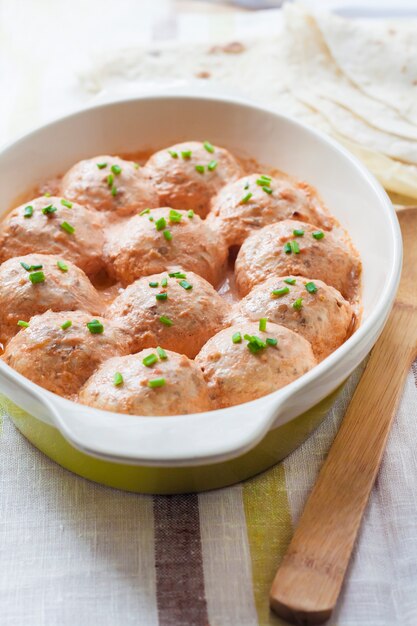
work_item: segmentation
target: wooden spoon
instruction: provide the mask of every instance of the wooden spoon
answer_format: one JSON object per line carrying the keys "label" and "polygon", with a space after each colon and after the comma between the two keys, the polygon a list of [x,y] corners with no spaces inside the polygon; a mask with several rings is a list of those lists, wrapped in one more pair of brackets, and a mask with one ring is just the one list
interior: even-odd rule
{"label": "wooden spoon", "polygon": [[290,622],[303,625],[320,624],[329,619],[337,601],[367,501],[379,468],[390,428],[394,418],[408,371],[417,354],[417,208],[413,207],[398,214],[404,242],[404,256],[403,271],[399,291],[390,317],[372,352],[366,368],[304,510],[295,533],[274,580],[270,595],[270,607],[279,615]]}

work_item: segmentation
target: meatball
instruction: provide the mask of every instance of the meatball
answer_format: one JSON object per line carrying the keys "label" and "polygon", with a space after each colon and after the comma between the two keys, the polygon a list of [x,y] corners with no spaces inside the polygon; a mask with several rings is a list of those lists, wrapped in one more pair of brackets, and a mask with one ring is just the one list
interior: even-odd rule
{"label": "meatball", "polygon": [[291,275],[309,277],[319,279],[336,288],[347,299],[352,300],[357,292],[360,270],[360,263],[358,255],[352,244],[344,233],[325,232],[310,224],[289,220],[286,220],[266,226],[246,239],[237,256],[235,267],[236,284],[241,295],[245,295],[258,283],[272,275],[279,276]]}
{"label": "meatball", "polygon": [[292,218],[316,224],[326,229],[332,229],[332,220],[327,211],[320,203],[316,195],[310,187],[304,183],[295,183],[283,178],[274,178],[258,174],[252,174],[231,183],[223,188],[212,202],[212,210],[208,217],[208,222],[215,229],[222,233],[228,245],[241,245],[248,235],[268,224],[282,220]]}
{"label": "meatball", "polygon": [[204,218],[210,210],[210,201],[224,185],[238,178],[241,174],[240,166],[230,152],[223,148],[213,146],[208,142],[203,143],[191,141],[171,146],[152,155],[146,165],[159,196],[160,206],[166,205],[176,209],[191,209]]}
{"label": "meatball", "polygon": [[79,393],[79,401],[83,404],[114,412],[145,416],[164,416],[196,413],[211,410],[211,405],[206,384],[200,369],[187,357],[171,351],[146,349],[134,355],[112,358],[103,363],[85,384]]}
{"label": "meatball", "polygon": [[23,329],[11,339],[6,348],[3,358],[6,363],[37,384],[64,397],[73,398],[80,388],[102,362],[112,356],[128,354],[127,334],[113,321],[102,318],[94,319],[87,313],[79,311],[53,312],[49,311],[32,317],[28,327]]}
{"label": "meatball", "polygon": [[43,254],[55,254],[74,263],[89,275],[97,273],[103,266],[102,252],[104,237],[101,224],[95,213],[80,205],[59,197],[39,197],[14,209],[0,224],[0,262],[16,256],[21,256],[36,252]]}
{"label": "meatball", "polygon": [[231,406],[253,400],[277,390],[296,379],[317,364],[310,343],[298,334],[284,327],[271,323],[267,323],[265,332],[261,332],[257,323],[244,321],[223,330],[209,340],[196,357],[196,362],[201,368],[208,386],[210,397],[214,405],[219,408]]}
{"label": "meatball", "polygon": [[343,343],[351,330],[354,318],[352,307],[335,288],[327,285],[320,280],[289,276],[281,278],[272,277],[254,288],[251,292],[236,305],[232,315],[232,319],[246,319],[254,322],[266,317],[271,322],[282,325],[298,333],[310,342],[316,358],[320,361],[326,357]]}
{"label": "meatball", "polygon": [[43,313],[48,310],[61,311],[84,310],[94,315],[102,313],[103,307],[100,296],[83,271],[73,264],[57,256],[38,254],[32,254],[25,256],[12,258],[4,262],[0,267],[0,341],[4,344],[19,331],[18,321],[28,321],[32,316]]}
{"label": "meatball", "polygon": [[113,303],[107,313],[108,317],[122,323],[132,334],[131,352],[135,352],[146,347],[155,347],[159,345],[189,357],[193,358],[210,337],[219,331],[224,325],[224,321],[229,311],[229,306],[226,302],[207,281],[192,272],[177,271],[170,276],[166,273],[156,274],[139,279],[128,287]]}
{"label": "meatball", "polygon": [[148,207],[157,207],[159,203],[157,194],[145,171],[133,162],[124,160],[118,157],[106,155],[101,155],[90,159],[81,161],[76,164],[67,172],[63,178],[61,187],[63,195],[71,200],[78,202],[91,209],[95,209],[99,211],[108,211],[120,217],[129,216]]}
{"label": "meatball", "polygon": [[225,242],[217,235],[196,215],[190,212],[173,210],[168,207],[144,211],[116,229],[110,229],[104,249],[104,253],[109,273],[124,285],[128,285],[138,278],[167,270],[174,271],[179,268],[195,272],[216,286],[223,276],[227,259],[227,248]]}

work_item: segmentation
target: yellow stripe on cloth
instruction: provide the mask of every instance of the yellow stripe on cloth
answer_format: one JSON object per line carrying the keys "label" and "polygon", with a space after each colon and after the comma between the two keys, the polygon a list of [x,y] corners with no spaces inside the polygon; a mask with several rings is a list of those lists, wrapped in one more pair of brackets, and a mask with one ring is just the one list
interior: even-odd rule
{"label": "yellow stripe on cloth", "polygon": [[247,525],[247,529],[252,565],[253,586],[259,626],[283,626],[287,624],[272,613],[269,608],[269,592],[275,573],[288,545],[292,535],[292,525],[285,481],[285,471],[283,465],[279,464],[257,477],[243,483],[243,499]]}

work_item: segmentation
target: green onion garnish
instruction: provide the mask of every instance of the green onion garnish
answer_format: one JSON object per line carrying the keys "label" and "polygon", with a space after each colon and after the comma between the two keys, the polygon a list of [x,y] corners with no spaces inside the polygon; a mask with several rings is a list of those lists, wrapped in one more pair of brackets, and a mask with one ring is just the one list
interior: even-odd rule
{"label": "green onion garnish", "polygon": [[206,141],[205,141],[203,145],[207,152],[212,153],[214,153],[214,147],[210,142]]}
{"label": "green onion garnish", "polygon": [[239,343],[241,343],[242,339],[241,333],[239,332],[237,332],[232,335],[232,342],[236,344]]}
{"label": "green onion garnish", "polygon": [[290,245],[291,249],[294,254],[299,254],[300,252],[299,243],[293,240],[290,243]]}
{"label": "green onion garnish", "polygon": [[149,221],[153,222],[154,221],[154,217],[152,216],[151,216],[147,219],[149,219]]}
{"label": "green onion garnish", "polygon": [[146,367],[150,367],[158,361],[158,356],[153,353],[143,358],[142,362]]}
{"label": "green onion garnish", "polygon": [[182,272],[179,271],[175,272],[169,273],[169,277],[181,279],[185,279],[186,278],[186,274]]}
{"label": "green onion garnish", "polygon": [[161,217],[155,221],[155,226],[157,231],[160,231],[165,229],[166,225],[166,221],[164,217]]}
{"label": "green onion garnish", "polygon": [[150,208],[147,208],[145,209],[139,213],[139,216],[142,216],[146,214],[150,213]]}
{"label": "green onion garnish", "polygon": [[27,271],[31,271],[31,266],[28,264],[24,262],[20,262],[20,265]]}
{"label": "green onion garnish", "polygon": [[190,290],[194,287],[188,281],[184,280],[180,280],[178,284],[186,290]]}
{"label": "green onion garnish", "polygon": [[315,240],[319,240],[321,239],[325,236],[323,231],[314,231],[312,234],[313,238],[317,239]]}
{"label": "green onion garnish", "polygon": [[164,349],[163,348],[158,346],[156,349],[159,357],[162,360],[167,360],[168,358],[168,357]]}
{"label": "green onion garnish", "polygon": [[71,209],[73,207],[73,203],[63,198],[60,202],[61,202],[61,205],[65,206],[67,208]]}
{"label": "green onion garnish", "polygon": [[23,328],[27,328],[29,327],[29,323],[25,321],[21,320],[20,319],[17,323],[18,326]]}
{"label": "green onion garnish", "polygon": [[248,340],[247,348],[254,354],[258,353],[260,351],[266,347],[266,343],[263,341],[258,337],[254,335],[250,335],[246,334],[245,333],[244,338],[247,342]]}
{"label": "green onion garnish", "polygon": [[293,235],[297,237],[301,237],[304,236],[305,231],[301,229],[294,229],[293,231]]}
{"label": "green onion garnish", "polygon": [[68,267],[64,262],[59,260],[58,262],[57,260],[57,266],[62,272],[66,272],[68,271]]}
{"label": "green onion garnish", "polygon": [[69,234],[73,234],[75,232],[75,228],[70,224],[68,222],[64,221],[64,222],[60,224],[60,227]]}
{"label": "green onion garnish", "polygon": [[113,174],[109,174],[106,179],[107,183],[107,184],[110,188],[112,187],[114,182],[114,178]]}
{"label": "green onion garnish", "polygon": [[165,292],[161,293],[155,295],[156,299],[160,301],[169,299],[168,298],[168,294]]}
{"label": "green onion garnish", "polygon": [[161,286],[164,287],[166,287],[168,283],[168,282],[167,278],[163,278],[161,282]]}
{"label": "green onion garnish", "polygon": [[172,150],[168,150],[168,152],[172,158],[178,158],[178,153],[176,151]]}
{"label": "green onion garnish", "polygon": [[276,346],[278,342],[277,339],[273,338],[267,338],[266,341],[267,345],[274,346]]}
{"label": "green onion garnish", "polygon": [[29,272],[42,269],[44,265],[40,264],[34,264],[30,265],[24,262],[20,262],[21,266],[27,271]]}
{"label": "green onion garnish", "polygon": [[275,289],[270,293],[275,297],[281,297],[289,293],[290,289],[287,287],[283,287],[281,288]]}
{"label": "green onion garnish", "polygon": [[303,299],[301,298],[297,298],[292,305],[295,310],[299,310],[302,308],[303,304]]}
{"label": "green onion garnish", "polygon": [[118,189],[113,185],[111,189],[111,194],[114,198],[117,195],[118,191]]}
{"label": "green onion garnish", "polygon": [[249,185],[249,181],[247,181],[244,186],[244,188],[245,190],[249,189],[250,183]]}
{"label": "green onion garnish", "polygon": [[195,214],[193,210],[192,209],[188,211],[187,214],[188,218],[192,219],[193,218]]}
{"label": "green onion garnish", "polygon": [[214,171],[216,168],[218,164],[219,163],[215,160],[211,160],[207,166],[208,171]]}
{"label": "green onion garnish", "polygon": [[260,175],[260,179],[262,179],[270,183],[272,180],[272,178],[268,176],[264,175]]}
{"label": "green onion garnish", "polygon": [[71,327],[72,326],[72,322],[71,320],[67,320],[61,325],[61,329],[64,330],[65,330]]}
{"label": "green onion garnish", "polygon": [[29,274],[29,278],[32,284],[36,284],[45,282],[45,275],[43,271],[37,271]]}
{"label": "green onion garnish", "polygon": [[104,331],[104,327],[102,323],[98,320],[97,319],[93,319],[92,321],[87,323],[86,325],[90,332],[90,333],[95,334],[102,334]]}
{"label": "green onion garnish", "polygon": [[262,190],[266,193],[270,195],[274,192],[273,191],[271,188],[266,186],[262,186]]}
{"label": "green onion garnish", "polygon": [[111,166],[111,171],[116,175],[120,175],[122,171],[122,169],[119,165],[115,164]]}
{"label": "green onion garnish", "polygon": [[159,319],[160,322],[165,325],[169,327],[173,325],[173,321],[169,318],[165,316],[160,316]]}
{"label": "green onion garnish", "polygon": [[205,169],[204,165],[196,165],[195,168],[196,171],[201,174],[204,174]]}
{"label": "green onion garnish", "polygon": [[256,184],[262,187],[265,186],[265,187],[269,187],[271,180],[272,179],[268,179],[261,177],[256,180]]}
{"label": "green onion garnish", "polygon": [[250,192],[247,194],[241,199],[240,204],[245,204],[252,198],[253,194]]}
{"label": "green onion garnish", "polygon": [[261,318],[259,321],[259,329],[261,332],[265,332],[266,331],[267,323],[268,319],[266,318]]}
{"label": "green onion garnish", "polygon": [[26,206],[24,210],[24,216],[25,218],[29,218],[32,217],[33,213],[33,206],[29,205],[30,206]]}
{"label": "green onion garnish", "polygon": [[46,192],[42,195],[44,195],[44,197],[51,197],[52,194],[50,192]]}
{"label": "green onion garnish", "polygon": [[113,382],[114,386],[118,386],[122,385],[124,381],[123,378],[122,374],[119,372],[115,372],[113,379]]}
{"label": "green onion garnish", "polygon": [[148,381],[148,387],[152,388],[156,388],[164,386],[166,382],[165,378],[157,378]]}
{"label": "green onion garnish", "polygon": [[96,164],[99,170],[103,169],[107,167],[107,163],[103,162],[104,163],[98,163]]}
{"label": "green onion garnish", "polygon": [[45,215],[47,215],[55,213],[57,210],[57,208],[52,205],[45,206],[47,207],[42,208],[42,213]]}
{"label": "green onion garnish", "polygon": [[288,278],[284,279],[284,282],[290,285],[292,285],[296,284],[296,279],[294,278]]}
{"label": "green onion garnish", "polygon": [[169,221],[171,222],[178,223],[180,222],[182,218],[182,214],[177,211],[173,209],[171,209],[169,213]]}
{"label": "green onion garnish", "polygon": [[312,294],[316,293],[318,289],[314,282],[309,282],[305,284],[305,287],[308,292]]}
{"label": "green onion garnish", "polygon": [[163,233],[164,238],[168,241],[171,241],[173,237],[172,232],[168,230],[164,230]]}
{"label": "green onion garnish", "polygon": [[136,170],[140,168],[141,167],[139,163],[135,162],[133,162],[133,166],[135,170],[136,168]]}
{"label": "green onion garnish", "polygon": [[149,286],[153,288],[155,288],[159,286],[159,283],[154,281],[150,282],[149,281]]}
{"label": "green onion garnish", "polygon": [[190,150],[186,150],[188,151],[181,151],[181,157],[185,160],[190,159],[192,155],[192,151]]}
{"label": "green onion garnish", "polygon": [[286,254],[290,254],[292,251],[291,245],[290,242],[288,242],[284,245],[283,249]]}

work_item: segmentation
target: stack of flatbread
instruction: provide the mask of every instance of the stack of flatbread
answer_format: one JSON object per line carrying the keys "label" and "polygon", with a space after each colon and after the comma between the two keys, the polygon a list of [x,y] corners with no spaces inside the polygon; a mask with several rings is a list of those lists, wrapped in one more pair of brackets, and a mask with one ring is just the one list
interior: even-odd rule
{"label": "stack of flatbread", "polygon": [[81,77],[81,86],[89,91],[112,90],[114,83],[166,84],[177,85],[192,81],[211,83],[229,92],[244,95],[304,121],[334,136],[361,159],[389,191],[417,200],[417,20],[360,20],[343,18],[333,14],[321,12],[312,13],[299,4],[284,5],[282,24],[271,24],[271,36],[211,46],[204,44],[175,44],[122,50],[97,64]]}

